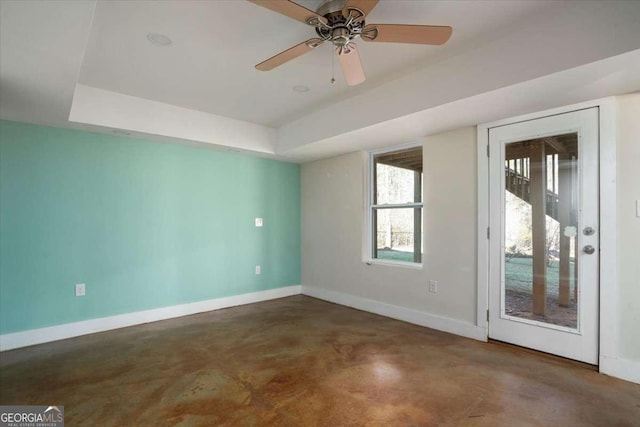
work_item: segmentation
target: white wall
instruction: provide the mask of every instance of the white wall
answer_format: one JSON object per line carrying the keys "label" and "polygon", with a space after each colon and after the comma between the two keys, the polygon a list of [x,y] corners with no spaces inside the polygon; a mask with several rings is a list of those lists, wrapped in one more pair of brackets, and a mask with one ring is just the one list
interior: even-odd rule
{"label": "white wall", "polygon": [[[453,323],[474,325],[476,317],[476,174],[476,132],[473,126],[425,138],[424,144],[424,268],[420,270],[391,266],[364,264],[362,251],[365,193],[364,175],[366,154],[359,152],[303,164],[302,169],[302,282],[305,287],[338,292],[451,319]],[[435,294],[427,293],[429,279],[439,281],[439,292]]]}
{"label": "white wall", "polygon": [[[448,319],[459,324],[474,325],[476,317],[476,260],[477,210],[476,127],[467,127],[424,138],[424,268],[420,270],[378,265],[367,266],[362,260],[365,185],[364,178],[366,154],[359,152],[302,164],[302,280],[304,293],[321,297],[336,292],[343,296],[325,298],[375,312],[376,304],[355,304],[358,298],[364,298]],[[640,200],[640,94],[616,97],[618,249],[618,323],[617,350],[606,359],[605,373],[638,382],[640,363],[640,219],[636,215],[636,200]],[[439,280],[439,294],[427,293],[429,279]],[[376,310],[384,315],[394,310]]]}
{"label": "white wall", "polygon": [[619,323],[619,334],[618,341],[620,358],[640,362],[640,218],[636,216],[636,201],[640,199],[640,93],[617,98],[617,147],[618,253]]}
{"label": "white wall", "polygon": [[[304,293],[394,317],[398,307],[442,319],[445,323],[415,322],[447,331],[446,321],[472,326],[476,318],[476,260],[477,210],[476,133],[474,126],[424,138],[424,268],[420,270],[379,265],[366,265],[363,261],[363,238],[366,153],[359,152],[302,164],[302,280]],[[605,370],[608,374],[635,381],[639,378],[640,352],[640,220],[636,215],[636,200],[640,200],[640,170],[637,164],[640,159],[640,93],[616,98],[618,262],[618,284],[617,353],[608,358]],[[439,294],[431,294],[426,291],[429,279],[439,280]],[[382,309],[374,303],[357,303],[363,299],[386,304]],[[462,334],[482,339],[481,334],[467,334],[463,330]],[[416,316],[405,316],[410,322]],[[460,330],[448,328],[453,333]]]}

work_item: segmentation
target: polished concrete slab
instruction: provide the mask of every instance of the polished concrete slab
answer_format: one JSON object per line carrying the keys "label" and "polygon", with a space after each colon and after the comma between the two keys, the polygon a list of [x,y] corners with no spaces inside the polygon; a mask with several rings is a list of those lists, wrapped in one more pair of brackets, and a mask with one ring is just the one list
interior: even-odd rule
{"label": "polished concrete slab", "polygon": [[640,426],[640,385],[611,378],[579,365],[491,343],[483,343],[405,323],[302,296],[288,298],[149,324],[0,353],[0,404],[64,405],[67,426],[258,425],[291,426],[496,426]]}

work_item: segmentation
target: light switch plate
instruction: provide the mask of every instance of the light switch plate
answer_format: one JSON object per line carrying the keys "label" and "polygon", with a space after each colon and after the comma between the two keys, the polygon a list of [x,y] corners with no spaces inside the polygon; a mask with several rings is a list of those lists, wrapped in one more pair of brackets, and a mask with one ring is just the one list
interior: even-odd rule
{"label": "light switch plate", "polygon": [[640,218],[640,200],[636,200],[636,217]]}
{"label": "light switch plate", "polygon": [[86,295],[86,291],[85,284],[76,284],[75,287],[75,296],[84,296]]}
{"label": "light switch plate", "polygon": [[438,291],[438,282],[435,280],[429,280],[429,292],[433,293],[437,293]]}
{"label": "light switch plate", "polygon": [[255,268],[255,273],[256,275],[260,275],[261,273],[261,267],[260,265],[256,265]]}
{"label": "light switch plate", "polygon": [[263,225],[263,218],[255,218],[255,226],[258,227],[262,227]]}

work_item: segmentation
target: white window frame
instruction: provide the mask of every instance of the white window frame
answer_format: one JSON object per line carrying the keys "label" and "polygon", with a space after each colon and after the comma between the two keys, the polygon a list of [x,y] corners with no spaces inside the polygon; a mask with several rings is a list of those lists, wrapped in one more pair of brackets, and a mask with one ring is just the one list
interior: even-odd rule
{"label": "white window frame", "polygon": [[[376,155],[398,151],[410,148],[421,147],[424,145],[422,141],[413,141],[413,142],[387,147],[366,152],[365,171],[365,196],[363,237],[363,262],[369,265],[377,265],[399,267],[414,269],[423,269],[423,264],[424,260],[422,257],[420,263],[373,258],[373,216],[375,206],[379,209],[402,208],[421,208],[423,224],[424,222],[424,182],[422,187],[421,202],[416,203],[373,205],[374,191],[373,187],[375,170],[374,167],[374,158]],[[421,230],[423,247],[424,247],[424,228]]]}

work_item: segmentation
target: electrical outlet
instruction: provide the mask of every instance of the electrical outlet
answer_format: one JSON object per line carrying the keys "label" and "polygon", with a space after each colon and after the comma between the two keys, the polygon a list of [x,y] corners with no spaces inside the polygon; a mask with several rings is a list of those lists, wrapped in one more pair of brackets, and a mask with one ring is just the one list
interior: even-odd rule
{"label": "electrical outlet", "polygon": [[438,282],[434,280],[429,280],[429,292],[433,293],[437,293],[438,291]]}
{"label": "electrical outlet", "polygon": [[256,275],[260,275],[261,273],[261,267],[260,265],[256,265],[255,268],[255,273]]}
{"label": "electrical outlet", "polygon": [[86,295],[86,291],[85,284],[76,284],[75,287],[75,296],[84,296]]}
{"label": "electrical outlet", "polygon": [[263,218],[255,218],[255,226],[258,227],[262,227],[263,225]]}

